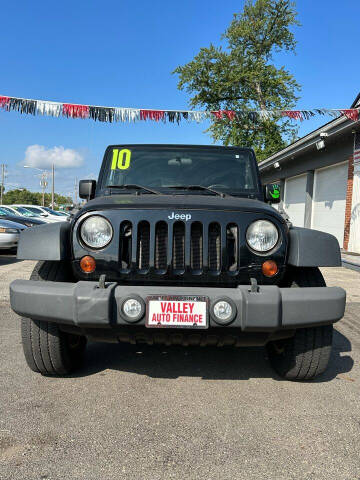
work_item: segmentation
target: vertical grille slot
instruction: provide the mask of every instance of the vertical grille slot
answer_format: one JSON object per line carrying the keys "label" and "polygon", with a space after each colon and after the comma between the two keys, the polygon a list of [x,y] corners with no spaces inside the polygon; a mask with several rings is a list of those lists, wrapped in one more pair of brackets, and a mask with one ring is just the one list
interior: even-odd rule
{"label": "vertical grille slot", "polygon": [[203,266],[203,228],[201,222],[194,222],[191,226],[190,254],[190,266],[191,270],[196,271],[201,271]]}
{"label": "vertical grille slot", "polygon": [[209,236],[208,240],[209,244],[208,249],[209,247],[209,261],[208,259],[209,270],[213,272],[219,272],[221,268],[221,229],[218,223],[213,222],[209,226]]}
{"label": "vertical grille slot", "polygon": [[137,249],[137,268],[141,271],[146,271],[149,269],[150,249],[150,224],[146,221],[141,221],[138,226]]}
{"label": "vertical grille slot", "polygon": [[167,267],[167,253],[168,231],[168,227],[165,221],[161,221],[156,224],[155,235],[155,269],[161,271],[166,271]]}
{"label": "vertical grille slot", "polygon": [[232,272],[236,272],[238,269],[238,257],[239,259],[238,250],[239,243],[238,240],[238,228],[236,224],[231,223],[227,225],[226,232],[226,243],[227,261],[228,271]]}
{"label": "vertical grille slot", "polygon": [[183,222],[175,222],[173,229],[173,270],[177,273],[183,272],[185,268],[185,226]]}
{"label": "vertical grille slot", "polygon": [[119,256],[120,260],[121,270],[125,271],[129,270],[131,265],[132,247],[132,223],[128,221],[121,222],[120,229]]}

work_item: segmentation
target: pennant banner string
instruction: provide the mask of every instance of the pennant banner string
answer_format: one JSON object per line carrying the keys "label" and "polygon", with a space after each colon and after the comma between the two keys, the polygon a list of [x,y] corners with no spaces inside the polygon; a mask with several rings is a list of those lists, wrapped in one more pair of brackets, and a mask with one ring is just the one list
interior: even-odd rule
{"label": "pennant banner string", "polygon": [[123,107],[111,107],[64,103],[51,101],[20,98],[21,97],[0,96],[0,109],[7,111],[15,111],[25,114],[72,118],[89,119],[101,122],[127,122],[146,121],[179,123],[183,120],[199,123],[208,120],[234,122],[246,119],[252,122],[272,120],[277,120],[285,117],[291,120],[298,121],[308,120],[316,115],[328,115],[334,118],[344,116],[356,123],[359,119],[359,108],[345,109],[334,109],[318,108],[307,110],[243,110],[239,111],[227,110],[205,111],[198,110],[146,109]]}

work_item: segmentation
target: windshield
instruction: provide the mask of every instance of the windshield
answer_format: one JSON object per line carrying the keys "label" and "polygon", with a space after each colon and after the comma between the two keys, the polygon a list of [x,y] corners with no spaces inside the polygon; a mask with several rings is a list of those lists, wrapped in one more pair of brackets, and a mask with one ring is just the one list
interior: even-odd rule
{"label": "windshield", "polygon": [[1,205],[1,209],[4,213],[5,211],[5,214],[10,215],[15,215],[15,213],[12,209]]}
{"label": "windshield", "polygon": [[47,207],[43,207],[44,210],[50,214],[56,216],[62,216],[61,214],[56,211],[53,210]]}
{"label": "windshield", "polygon": [[25,208],[24,207],[20,207],[14,206],[13,208],[20,214],[26,216],[33,217],[38,216],[36,215]]}
{"label": "windshield", "polygon": [[[0,208],[0,215],[2,216],[6,216],[10,215],[9,212],[1,207]],[[14,216],[16,216],[13,213],[11,214]]]}
{"label": "windshield", "polygon": [[26,209],[33,213],[38,214],[36,215],[40,216],[45,213],[40,209],[35,207],[26,207]]}
{"label": "windshield", "polygon": [[[164,192],[174,187],[200,186],[209,187],[221,192],[233,194],[257,194],[259,190],[254,158],[251,150],[235,148],[228,148],[160,147],[134,146],[124,147],[120,146],[109,149],[102,170],[100,182],[100,188],[104,189],[108,186],[133,185],[140,185],[146,187],[153,187]],[[117,189],[115,193],[126,193],[126,190]],[[205,190],[200,193],[207,194]]]}

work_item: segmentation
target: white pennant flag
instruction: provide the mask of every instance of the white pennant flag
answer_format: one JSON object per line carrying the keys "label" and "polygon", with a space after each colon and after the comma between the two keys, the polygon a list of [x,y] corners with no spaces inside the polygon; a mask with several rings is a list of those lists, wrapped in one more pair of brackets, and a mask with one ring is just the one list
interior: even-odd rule
{"label": "white pennant flag", "polygon": [[38,100],[36,103],[36,106],[37,114],[51,116],[55,117],[59,117],[62,113],[62,104],[60,103],[50,102]]}

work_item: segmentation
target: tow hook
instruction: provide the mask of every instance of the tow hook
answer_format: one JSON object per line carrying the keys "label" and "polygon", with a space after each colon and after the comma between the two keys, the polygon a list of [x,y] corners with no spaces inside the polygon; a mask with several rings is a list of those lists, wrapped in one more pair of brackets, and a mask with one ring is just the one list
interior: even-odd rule
{"label": "tow hook", "polygon": [[255,278],[250,278],[251,288],[250,286],[249,292],[252,293],[258,293],[259,291],[259,287]]}
{"label": "tow hook", "polygon": [[105,274],[101,274],[99,280],[98,288],[100,289],[104,289],[106,288],[105,286],[106,276]]}

